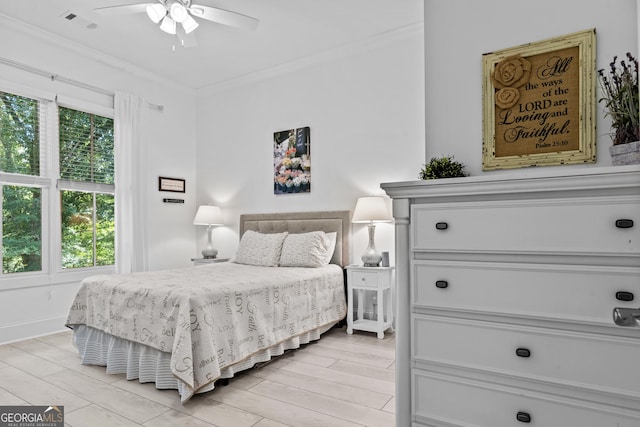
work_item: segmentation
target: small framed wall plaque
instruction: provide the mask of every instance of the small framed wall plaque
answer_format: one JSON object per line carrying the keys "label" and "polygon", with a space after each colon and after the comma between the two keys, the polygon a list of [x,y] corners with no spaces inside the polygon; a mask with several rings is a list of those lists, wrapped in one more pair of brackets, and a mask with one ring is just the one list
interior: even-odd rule
{"label": "small framed wall plaque", "polygon": [[172,192],[185,193],[185,187],[186,183],[184,179],[175,178],[159,177],[159,191]]}
{"label": "small framed wall plaque", "polygon": [[551,165],[594,163],[596,159],[595,114],[596,110],[595,77],[596,60],[595,29],[589,30],[489,53],[483,55],[483,170],[489,170]]}

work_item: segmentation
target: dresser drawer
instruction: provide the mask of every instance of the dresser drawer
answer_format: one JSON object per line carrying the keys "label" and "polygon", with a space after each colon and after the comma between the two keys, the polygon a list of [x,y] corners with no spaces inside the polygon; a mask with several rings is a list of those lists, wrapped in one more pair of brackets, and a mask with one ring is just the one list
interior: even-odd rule
{"label": "dresser drawer", "polygon": [[[464,203],[445,203],[412,206],[412,222],[411,245],[413,250],[450,251],[493,251],[501,253],[519,252],[548,253],[564,252],[575,253],[615,253],[636,254],[640,252],[640,199],[636,196],[623,198],[553,199],[542,202],[516,201],[503,201]],[[617,228],[616,221],[620,219],[632,219],[636,225],[630,228]]]}
{"label": "dresser drawer", "polygon": [[[412,353],[415,360],[458,366],[541,381],[586,389],[616,393],[633,398],[640,402],[640,339],[607,336],[528,327],[517,327],[512,325],[415,315],[411,326],[414,332]],[[632,369],[624,369],[620,367],[635,367]]]}
{"label": "dresser drawer", "polygon": [[611,311],[616,307],[637,308],[640,304],[640,268],[618,267],[553,265],[506,263],[442,261],[416,261],[412,262],[412,300],[415,307],[433,307],[507,314],[594,323],[615,327]]}
{"label": "dresser drawer", "polygon": [[[631,414],[628,410],[624,416],[618,408],[608,408],[593,404],[576,402],[569,399],[537,394],[528,395],[521,390],[462,380],[451,379],[445,376],[414,371],[412,375],[412,402],[415,421],[423,425],[478,427],[512,427],[528,425],[542,427],[637,427],[640,423],[640,413]],[[523,422],[528,414],[531,423]],[[518,413],[522,421],[518,422]]]}

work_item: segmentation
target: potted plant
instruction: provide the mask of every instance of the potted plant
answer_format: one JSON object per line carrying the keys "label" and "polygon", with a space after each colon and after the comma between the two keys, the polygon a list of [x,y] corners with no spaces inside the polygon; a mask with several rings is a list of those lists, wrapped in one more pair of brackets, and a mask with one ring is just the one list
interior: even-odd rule
{"label": "potted plant", "polygon": [[611,134],[613,144],[610,149],[613,165],[626,164],[635,164],[640,163],[640,131],[639,108],[638,77],[638,60],[629,53],[626,54],[627,61],[621,60],[618,66],[616,55],[610,64],[608,75],[603,68],[598,70],[599,80],[603,96],[598,100],[605,103],[605,116],[611,117],[611,126],[613,130]]}
{"label": "potted plant", "polygon": [[464,170],[465,165],[454,160],[454,156],[444,156],[442,157],[432,157],[428,163],[424,165],[419,174],[419,178],[423,180],[434,179],[458,177],[463,177],[467,175]]}

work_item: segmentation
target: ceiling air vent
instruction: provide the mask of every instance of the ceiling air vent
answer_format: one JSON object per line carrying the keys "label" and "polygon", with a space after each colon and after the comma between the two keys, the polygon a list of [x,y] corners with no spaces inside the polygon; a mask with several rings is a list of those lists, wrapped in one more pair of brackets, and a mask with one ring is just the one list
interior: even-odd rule
{"label": "ceiling air vent", "polygon": [[79,16],[71,11],[66,11],[68,12],[63,13],[60,17],[76,25],[90,29],[94,29],[97,28],[97,24]]}

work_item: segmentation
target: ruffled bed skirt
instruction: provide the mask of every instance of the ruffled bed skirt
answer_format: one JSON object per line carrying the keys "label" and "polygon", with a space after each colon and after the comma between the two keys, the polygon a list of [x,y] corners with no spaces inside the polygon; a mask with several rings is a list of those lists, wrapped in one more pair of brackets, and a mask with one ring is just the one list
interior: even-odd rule
{"label": "ruffled bed skirt", "polygon": [[[171,371],[170,367],[171,353],[163,352],[148,346],[123,339],[84,325],[74,325],[74,344],[78,350],[83,364],[105,366],[107,374],[125,374],[127,380],[138,379],[140,383],[154,382],[157,389],[177,389],[183,403],[193,395],[194,391],[176,378]],[[253,367],[258,363],[266,362],[282,354],[287,350],[298,348],[302,345],[319,339],[321,334],[330,329],[334,325],[328,325],[289,339],[277,345],[261,351],[240,362],[221,370],[221,379],[232,378],[235,374]],[[195,391],[195,393],[201,393],[213,390],[216,382],[213,382]]]}

